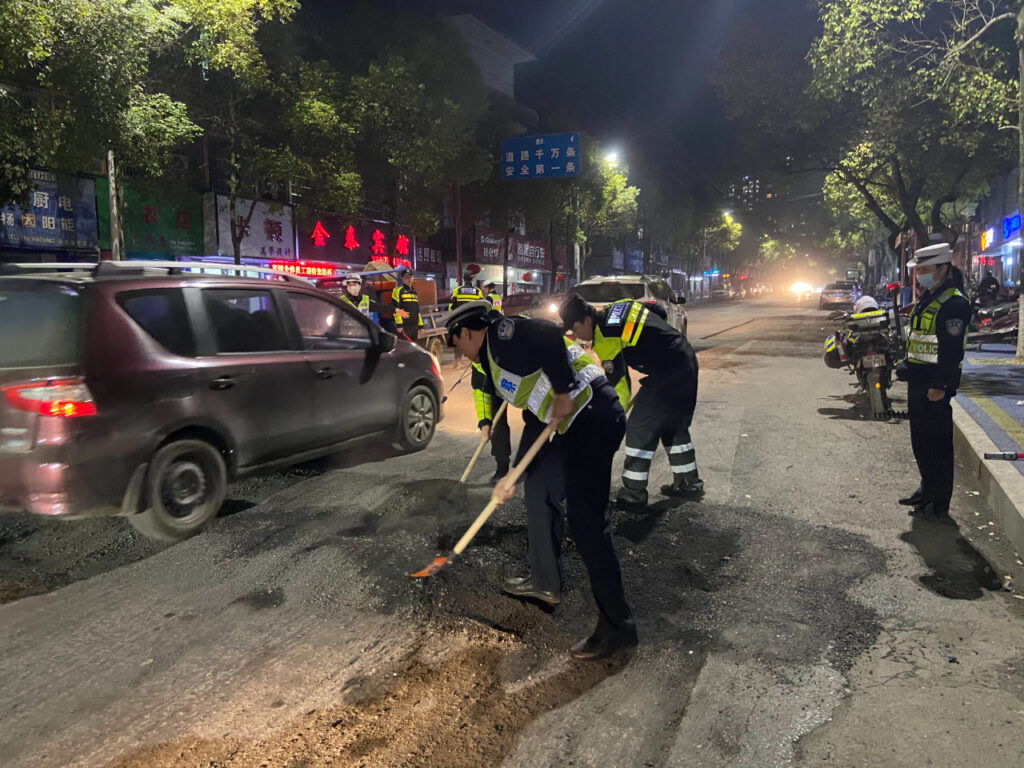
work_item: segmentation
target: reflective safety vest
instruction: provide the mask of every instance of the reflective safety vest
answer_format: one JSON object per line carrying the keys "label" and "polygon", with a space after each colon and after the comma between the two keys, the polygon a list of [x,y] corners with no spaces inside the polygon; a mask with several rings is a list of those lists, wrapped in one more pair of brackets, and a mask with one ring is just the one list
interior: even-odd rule
{"label": "reflective safety vest", "polygon": [[[406,308],[407,303],[415,303],[416,307],[416,317],[418,322],[418,326],[422,327],[424,323],[421,314],[419,313],[418,294],[413,290],[403,284],[399,284],[392,290],[392,304],[397,308],[403,309],[413,315],[412,310]],[[396,326],[402,326],[405,320],[396,314],[395,319]]]}
{"label": "reflective safety vest", "polygon": [[[473,392],[475,410],[478,422],[491,419],[491,399],[490,395],[481,390],[474,387]],[[472,367],[483,376],[485,374],[483,367],[479,362],[473,362]]]}
{"label": "reflective safety vest", "polygon": [[352,297],[346,293],[342,298],[359,311],[365,316],[369,316],[370,312],[370,299],[366,294],[359,297],[358,302],[352,300]]}
{"label": "reflective safety vest", "polygon": [[[955,288],[951,287],[935,298],[919,313],[912,314],[907,349],[907,362],[917,364],[937,364],[939,360],[939,342],[936,322],[937,316],[943,304],[954,296],[964,296]],[[964,349],[966,349],[966,332],[964,338]],[[962,358],[959,367],[964,367]]]}
{"label": "reflective safety vest", "polygon": [[502,298],[500,294],[494,293],[490,293],[485,297],[490,300],[495,309],[501,311],[502,307]]}
{"label": "reflective safety vest", "polygon": [[[504,369],[495,360],[488,346],[488,364],[496,392],[512,406],[532,412],[540,421],[547,423],[550,419],[550,410],[556,394],[547,375],[540,369],[526,376],[520,376]],[[591,382],[604,376],[603,370],[593,363],[582,348],[567,338],[563,338],[569,363],[575,374],[575,379],[569,393],[573,400],[573,409],[557,430],[562,435],[592,398],[593,394]]]}
{"label": "reflective safety vest", "polygon": [[458,304],[465,303],[471,301],[480,300],[485,298],[483,293],[480,289],[475,287],[462,285],[456,288],[452,297],[452,302]]}
{"label": "reflective safety vest", "polygon": [[[623,329],[620,336],[605,336],[600,327],[600,323],[595,320],[594,329],[593,350],[602,362],[613,361],[628,347],[634,347],[639,340],[650,310],[638,302],[631,300],[620,300],[606,307],[602,314],[607,317],[625,313],[618,324]],[[631,396],[631,384],[627,373],[615,385],[616,392],[624,409],[628,407]],[[626,305],[632,304],[627,311],[625,307],[615,310],[616,305]]]}

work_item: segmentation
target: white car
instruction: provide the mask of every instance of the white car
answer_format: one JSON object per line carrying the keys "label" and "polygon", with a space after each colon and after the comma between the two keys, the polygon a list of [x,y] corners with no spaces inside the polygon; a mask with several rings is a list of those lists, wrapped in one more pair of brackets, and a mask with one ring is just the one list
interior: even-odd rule
{"label": "white car", "polygon": [[685,303],[685,297],[675,295],[667,283],[659,277],[644,275],[615,275],[589,278],[573,288],[572,292],[577,293],[586,301],[597,308],[602,309],[612,302],[625,299],[656,303],[664,310],[668,323],[685,336],[687,331],[687,317],[682,305]]}

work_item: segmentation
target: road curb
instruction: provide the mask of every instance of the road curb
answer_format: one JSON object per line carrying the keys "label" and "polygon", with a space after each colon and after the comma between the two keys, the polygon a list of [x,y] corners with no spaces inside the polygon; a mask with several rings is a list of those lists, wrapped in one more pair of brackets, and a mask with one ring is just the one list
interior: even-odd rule
{"label": "road curb", "polygon": [[984,453],[1002,451],[954,398],[952,402],[954,430],[954,443],[956,454],[976,480],[996,518],[1018,554],[1024,553],[1024,483],[1024,478],[1011,463],[999,461],[986,461],[982,458]]}

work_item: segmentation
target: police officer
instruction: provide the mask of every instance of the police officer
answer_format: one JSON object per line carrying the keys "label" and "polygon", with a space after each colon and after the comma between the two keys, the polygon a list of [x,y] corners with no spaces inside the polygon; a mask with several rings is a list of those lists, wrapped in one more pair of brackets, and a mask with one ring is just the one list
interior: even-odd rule
{"label": "police officer", "polygon": [[382,320],[389,319],[397,315],[400,318],[408,317],[408,313],[394,306],[372,300],[368,295],[362,294],[362,277],[357,273],[350,273],[344,277],[345,292],[341,295],[342,299],[354,307],[365,316],[369,316],[371,312],[376,312]]}
{"label": "police officer", "polygon": [[703,494],[703,483],[698,474],[693,443],[689,431],[696,404],[698,381],[698,364],[694,351],[685,338],[648,304],[630,300],[616,301],[599,311],[589,304],[578,294],[571,294],[559,308],[564,328],[580,341],[593,342],[593,351],[601,361],[608,379],[614,386],[624,408],[628,408],[631,392],[628,366],[645,374],[627,423],[623,486],[617,494],[617,504],[626,509],[646,506],[648,499],[647,486],[651,462],[659,442],[667,449],[674,482],[659,489],[666,496],[697,498]]}
{"label": "police officer", "polygon": [[897,376],[908,383],[908,409],[912,447],[921,478],[920,486],[911,496],[899,500],[900,504],[911,506],[910,516],[952,522],[948,513],[952,494],[954,465],[951,398],[956,395],[966,343],[966,331],[971,315],[970,304],[957,287],[958,272],[952,265],[952,250],[946,243],[919,249],[907,267],[913,268],[916,280],[924,292],[918,299],[910,318],[906,360],[898,367]]}
{"label": "police officer", "polygon": [[498,311],[502,311],[502,296],[496,290],[496,286],[494,282],[491,282],[485,285],[485,297]]}
{"label": "police officer", "polygon": [[[624,595],[620,568],[611,537],[608,510],[612,460],[625,432],[625,417],[615,392],[601,371],[578,346],[566,339],[557,325],[537,319],[503,317],[484,300],[457,307],[446,320],[451,342],[462,354],[481,364],[487,378],[484,386],[523,411],[525,421],[520,455],[535,441],[548,421],[560,423],[554,440],[543,448],[528,469],[525,485],[531,577],[506,581],[505,592],[558,604],[561,598],[560,550],[562,541],[562,498],[573,538],[586,567],[600,616],[594,633],[574,646],[571,655],[581,659],[599,659],[637,644],[635,621]],[[491,497],[503,502],[515,491],[505,478],[497,484]]]}
{"label": "police officer", "polygon": [[392,291],[392,302],[396,308],[403,310],[401,317],[400,330],[414,343],[418,343],[418,330],[424,324],[420,312],[418,295],[414,287],[414,272],[410,269],[405,269],[401,272],[400,281]]}
{"label": "police officer", "polygon": [[483,291],[473,285],[473,274],[467,271],[463,276],[463,285],[457,287],[453,293],[449,307],[450,310],[454,310],[458,306],[473,301],[481,300],[485,298]]}

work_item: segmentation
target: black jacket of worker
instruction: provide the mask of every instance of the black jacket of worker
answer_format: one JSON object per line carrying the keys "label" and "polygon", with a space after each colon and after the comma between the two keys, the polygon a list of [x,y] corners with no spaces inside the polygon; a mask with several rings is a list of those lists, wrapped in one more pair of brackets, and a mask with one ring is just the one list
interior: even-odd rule
{"label": "black jacket of worker", "polygon": [[534,588],[560,596],[562,589],[561,559],[563,504],[573,538],[587,569],[600,617],[593,639],[612,642],[636,642],[636,626],[624,594],[619,561],[612,542],[608,512],[612,462],[624,434],[626,417],[613,389],[601,372],[577,345],[569,343],[558,326],[545,320],[505,317],[490,324],[479,358],[487,377],[482,390],[496,394],[524,411],[524,429],[519,448],[520,458],[545,428],[543,419],[555,394],[572,394],[575,408],[550,444],[546,446],[528,468],[525,489],[528,523],[531,578]]}
{"label": "black jacket of worker", "polygon": [[897,376],[908,383],[908,413],[913,451],[921,478],[921,485],[913,495],[902,502],[916,506],[911,514],[924,515],[930,513],[941,518],[947,518],[953,489],[954,469],[953,434],[951,399],[959,388],[966,333],[971,315],[970,303],[958,290],[952,280],[948,280],[920,296],[910,317],[906,359],[897,370]]}
{"label": "black jacket of worker", "polygon": [[405,318],[395,317],[395,323],[400,326],[400,330],[414,343],[418,343],[418,332],[423,323],[420,311],[418,295],[414,287],[405,285],[401,278],[392,292],[392,301],[396,308],[404,310],[409,316]]}

